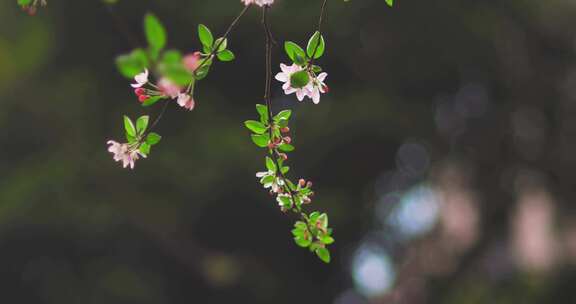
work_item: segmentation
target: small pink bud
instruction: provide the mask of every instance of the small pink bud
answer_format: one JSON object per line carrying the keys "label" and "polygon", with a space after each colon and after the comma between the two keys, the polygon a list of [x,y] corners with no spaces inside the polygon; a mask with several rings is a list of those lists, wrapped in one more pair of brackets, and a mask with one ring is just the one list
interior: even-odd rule
{"label": "small pink bud", "polygon": [[287,136],[288,137],[284,137],[283,139],[286,144],[290,144],[291,142],[291,138]]}
{"label": "small pink bud", "polygon": [[139,88],[135,89],[135,94],[139,96],[142,95],[144,95],[146,91],[144,88]]}
{"label": "small pink bud", "polygon": [[288,158],[288,156],[284,153],[279,153],[279,157],[283,159],[283,160],[287,160]]}
{"label": "small pink bud", "polygon": [[311,199],[307,197],[304,197],[303,199],[303,203],[305,204],[309,204],[311,203]]}
{"label": "small pink bud", "polygon": [[304,187],[306,183],[307,182],[303,179],[300,179],[299,181],[299,185],[302,187]]}
{"label": "small pink bud", "polygon": [[138,100],[142,103],[149,99],[150,97],[146,95],[139,95],[138,98]]}
{"label": "small pink bud", "polygon": [[268,148],[273,149],[277,148],[276,147],[276,144],[274,143],[269,143],[268,146]]}
{"label": "small pink bud", "polygon": [[313,184],[311,181],[308,181],[306,185],[308,187],[306,188],[311,188]]}
{"label": "small pink bud", "polygon": [[290,131],[290,128],[288,127],[283,127],[285,128],[281,128],[281,132],[284,133],[286,133]]}

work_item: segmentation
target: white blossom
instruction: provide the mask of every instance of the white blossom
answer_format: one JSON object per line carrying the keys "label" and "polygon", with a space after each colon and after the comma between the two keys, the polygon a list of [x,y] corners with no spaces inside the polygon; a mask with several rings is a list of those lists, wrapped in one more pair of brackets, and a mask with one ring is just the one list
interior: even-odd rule
{"label": "white blossom", "polygon": [[265,6],[266,5],[272,5],[274,2],[274,0],[241,0],[246,6],[248,5],[255,4],[261,7]]}
{"label": "white blossom", "polygon": [[148,79],[149,73],[147,69],[145,69],[145,71],[135,76],[134,79],[136,83],[130,85],[134,88],[139,88],[143,86],[148,83]]}

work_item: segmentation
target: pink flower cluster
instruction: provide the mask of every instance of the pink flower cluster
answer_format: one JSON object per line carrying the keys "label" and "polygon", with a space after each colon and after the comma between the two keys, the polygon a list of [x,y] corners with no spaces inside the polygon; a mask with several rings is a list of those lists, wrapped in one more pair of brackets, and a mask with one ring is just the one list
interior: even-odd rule
{"label": "pink flower cluster", "polygon": [[[175,99],[180,106],[188,110],[193,110],[195,106],[195,102],[192,96],[185,90],[181,87],[175,84],[166,78],[161,78],[156,85],[149,81],[149,74],[148,70],[146,70],[134,77],[135,83],[130,85],[135,89],[135,93],[138,97],[138,100],[142,103],[144,103],[152,97],[157,96],[168,98]],[[148,85],[148,89],[144,87]]]}
{"label": "pink flower cluster", "polygon": [[303,101],[304,97],[309,97],[317,105],[320,101],[321,93],[326,93],[330,90],[324,82],[328,74],[323,72],[317,75],[309,71],[309,83],[299,89],[292,86],[291,80],[292,74],[305,70],[302,66],[295,64],[288,66],[284,64],[280,64],[281,72],[274,77],[279,81],[284,82],[283,89],[286,95],[295,93],[299,101]]}
{"label": "pink flower cluster", "polygon": [[146,158],[146,155],[140,152],[139,149],[132,147],[126,143],[119,143],[110,139],[107,143],[109,146],[108,151],[112,153],[115,161],[123,163],[123,167],[126,168],[129,166],[132,170],[135,165],[135,161],[142,157]]}

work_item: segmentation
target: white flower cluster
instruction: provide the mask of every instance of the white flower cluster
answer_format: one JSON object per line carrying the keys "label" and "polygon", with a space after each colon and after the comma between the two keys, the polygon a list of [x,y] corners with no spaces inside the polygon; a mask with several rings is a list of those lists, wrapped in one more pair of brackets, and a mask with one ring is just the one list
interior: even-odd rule
{"label": "white flower cluster", "polygon": [[248,5],[255,4],[261,7],[268,5],[268,6],[273,4],[274,2],[274,0],[241,0],[246,6]]}

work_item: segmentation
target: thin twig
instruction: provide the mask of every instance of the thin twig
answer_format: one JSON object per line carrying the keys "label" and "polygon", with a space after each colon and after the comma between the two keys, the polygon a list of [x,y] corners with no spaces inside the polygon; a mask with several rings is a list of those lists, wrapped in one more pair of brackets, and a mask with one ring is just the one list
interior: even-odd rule
{"label": "thin twig", "polygon": [[324,0],[321,7],[321,10],[317,27],[316,31],[320,34],[320,36],[318,40],[313,53],[307,67],[309,68],[313,65],[315,58],[314,58],[319,48],[322,35],[321,28],[323,23],[327,2],[327,0]]}
{"label": "thin twig", "polygon": [[169,104],[169,100],[165,100],[164,103],[163,107],[160,113],[156,118],[152,124],[148,129],[147,133],[145,134],[149,134],[159,122],[165,113]]}
{"label": "thin twig", "polygon": [[[209,57],[214,56],[220,46],[227,38],[230,33],[235,27],[238,23],[241,18],[248,10],[249,6],[245,6],[240,13],[232,22],[228,27],[221,39],[210,54]],[[158,124],[161,119],[166,111],[169,101],[170,100],[166,100],[163,108],[161,112],[154,122],[148,130],[148,133],[152,131],[154,127]],[[206,64],[209,60],[203,60],[203,61],[194,72],[194,76],[196,76],[196,72]],[[191,88],[192,84],[191,82],[190,86]]]}
{"label": "thin twig", "polygon": [[207,64],[212,57],[217,53],[219,48],[221,45],[227,38],[230,33],[233,29],[238,23],[242,16],[246,13],[249,8],[249,6],[245,6],[240,13],[233,21],[229,26],[222,37],[222,38],[215,46],[212,51],[201,63],[195,70],[194,72],[194,76],[197,76],[196,73],[198,71]]}
{"label": "thin twig", "polygon": [[[262,22],[265,33],[265,39],[266,71],[265,92],[264,96],[268,112],[268,122],[269,126],[273,125],[273,117],[271,93],[272,69],[271,59],[272,47],[272,37],[268,20],[268,14],[269,6],[265,5],[263,8]],[[277,171],[284,183],[282,187],[284,192],[288,193],[293,204],[291,210],[299,215],[305,222],[308,227],[307,215],[302,211],[300,206],[297,206],[296,201],[294,197],[294,193],[286,181],[288,180],[281,169],[282,167],[279,161],[276,148],[268,150],[276,166]],[[273,129],[270,126],[269,130],[270,139],[273,140]]]}
{"label": "thin twig", "polygon": [[122,17],[116,12],[111,4],[107,4],[102,1],[103,5],[105,6],[107,11],[112,18],[117,29],[122,33],[132,46],[132,47],[137,48],[139,44],[137,38],[129,28],[128,26]]}

